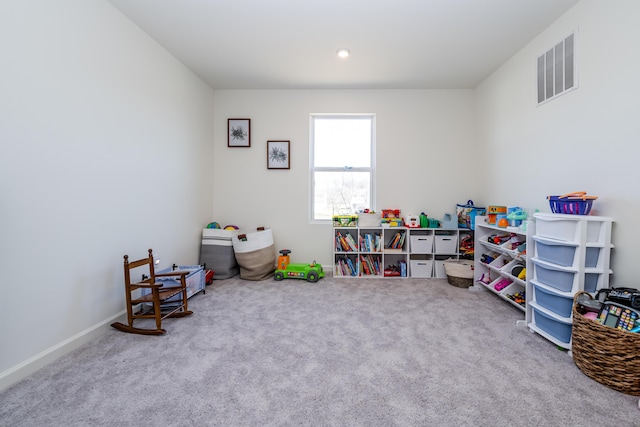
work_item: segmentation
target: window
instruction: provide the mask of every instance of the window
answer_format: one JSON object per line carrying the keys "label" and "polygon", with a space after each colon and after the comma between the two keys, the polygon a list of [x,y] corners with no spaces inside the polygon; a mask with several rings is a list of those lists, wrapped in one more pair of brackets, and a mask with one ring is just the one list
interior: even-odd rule
{"label": "window", "polygon": [[371,114],[312,114],[310,121],[310,206],[310,216],[312,221],[330,220],[333,215],[351,214],[363,209],[375,209],[375,116]]}

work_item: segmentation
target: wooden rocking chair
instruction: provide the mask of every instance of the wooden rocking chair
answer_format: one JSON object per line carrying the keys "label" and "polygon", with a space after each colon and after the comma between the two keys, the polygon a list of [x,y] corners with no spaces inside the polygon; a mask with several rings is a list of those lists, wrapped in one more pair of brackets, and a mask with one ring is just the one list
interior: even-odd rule
{"label": "wooden rocking chair", "polygon": [[[171,317],[183,317],[193,314],[188,309],[186,280],[185,276],[190,273],[186,271],[173,271],[165,273],[155,273],[152,249],[148,249],[148,258],[129,262],[128,255],[124,255],[124,274],[128,325],[117,321],[110,326],[124,332],[151,335],[162,335],[167,331],[161,327],[162,320]],[[134,319],[146,319],[155,319],[156,329],[133,327]],[[164,286],[162,282],[158,283],[156,279],[162,277],[176,277],[179,286]],[[143,281],[134,283],[131,282],[132,270],[139,268],[147,273],[142,275]]]}

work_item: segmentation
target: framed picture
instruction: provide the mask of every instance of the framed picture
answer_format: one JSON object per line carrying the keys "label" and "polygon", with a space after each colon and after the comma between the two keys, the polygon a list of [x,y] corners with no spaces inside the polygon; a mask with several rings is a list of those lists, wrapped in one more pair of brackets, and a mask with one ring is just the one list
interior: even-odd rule
{"label": "framed picture", "polygon": [[250,119],[228,119],[228,147],[251,147],[250,138]]}
{"label": "framed picture", "polygon": [[290,169],[290,141],[279,141],[267,141],[267,163],[268,169]]}

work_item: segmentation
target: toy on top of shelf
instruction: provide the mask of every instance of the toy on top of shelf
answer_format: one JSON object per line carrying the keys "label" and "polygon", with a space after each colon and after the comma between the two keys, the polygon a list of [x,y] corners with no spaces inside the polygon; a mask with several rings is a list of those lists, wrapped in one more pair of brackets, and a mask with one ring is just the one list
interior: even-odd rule
{"label": "toy on top of shelf", "polygon": [[358,221],[358,215],[333,215],[332,217],[333,227],[353,227],[353,228],[357,227]]}
{"label": "toy on top of shelf", "polygon": [[[434,218],[430,218],[423,212],[417,217],[416,221],[419,223],[414,227],[425,228],[439,228],[442,226],[442,222]],[[453,229],[457,228],[457,223],[456,221],[452,227],[444,227],[447,228],[453,228]],[[405,226],[409,228],[414,228],[411,226],[405,220]],[[406,217],[410,218],[411,216]]]}
{"label": "toy on top of shelf", "polygon": [[496,225],[497,221],[497,216],[500,214],[506,214],[507,212],[507,207],[505,206],[490,205],[487,209],[487,220],[489,225]]}
{"label": "toy on top of shelf", "polygon": [[527,213],[521,208],[517,206],[508,206],[507,209],[507,218],[510,227],[519,227],[522,225],[523,221],[527,219]]}
{"label": "toy on top of shelf", "polygon": [[418,228],[421,226],[419,216],[417,215],[410,214],[405,217],[404,222],[406,227],[411,228]]}
{"label": "toy on top of shelf", "polygon": [[580,192],[575,192],[557,196],[548,196],[547,198],[550,204],[550,208],[553,213],[563,214],[584,215],[589,215],[591,211],[593,201],[599,198],[596,196],[588,196],[586,192],[582,191]]}
{"label": "toy on top of shelf", "polygon": [[427,215],[423,212],[422,211],[419,217],[420,221],[420,227],[423,228],[428,228],[428,220],[429,222]]}
{"label": "toy on top of shelf", "polygon": [[206,228],[211,229],[221,229],[221,227],[219,223],[214,221],[214,222],[209,223],[206,227]]}
{"label": "toy on top of shelf", "polygon": [[403,221],[400,215],[401,211],[398,209],[382,209],[382,227],[403,227]]}
{"label": "toy on top of shelf", "polygon": [[478,216],[485,216],[487,211],[485,207],[475,207],[473,200],[468,200],[466,204],[457,204],[456,209],[458,220],[458,228],[468,229],[475,230],[475,218]]}
{"label": "toy on top of shelf", "polygon": [[275,281],[280,281],[286,278],[304,279],[310,282],[316,282],[321,278],[325,277],[325,274],[321,265],[314,262],[310,264],[302,264],[290,263],[290,259],[289,255],[291,251],[287,249],[280,250],[280,255],[278,258],[278,263],[277,268],[274,274]]}

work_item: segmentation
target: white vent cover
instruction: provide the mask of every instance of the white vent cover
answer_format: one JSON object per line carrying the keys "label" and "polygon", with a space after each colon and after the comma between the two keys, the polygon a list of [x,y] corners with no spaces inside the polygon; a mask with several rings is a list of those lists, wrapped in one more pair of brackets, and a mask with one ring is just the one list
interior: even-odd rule
{"label": "white vent cover", "polygon": [[543,103],[577,87],[575,60],[575,33],[571,33],[570,35],[537,58],[537,100],[538,104]]}

